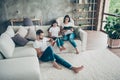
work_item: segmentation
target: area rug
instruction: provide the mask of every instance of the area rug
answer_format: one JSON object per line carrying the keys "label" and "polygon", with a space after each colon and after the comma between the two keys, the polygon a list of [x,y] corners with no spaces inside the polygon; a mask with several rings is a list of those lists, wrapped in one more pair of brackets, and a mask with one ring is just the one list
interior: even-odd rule
{"label": "area rug", "polygon": [[108,50],[107,49],[104,49],[100,50],[96,50],[86,51],[82,53],[78,54],[80,55],[68,53],[60,54],[59,55],[72,64],[72,65],[77,66],[83,65],[84,67],[84,69],[78,73],[76,74],[70,70],[63,67],[62,66],[62,70],[58,70],[52,67],[52,64],[49,62],[43,63],[42,61],[40,64],[41,80],[120,80],[120,58]]}

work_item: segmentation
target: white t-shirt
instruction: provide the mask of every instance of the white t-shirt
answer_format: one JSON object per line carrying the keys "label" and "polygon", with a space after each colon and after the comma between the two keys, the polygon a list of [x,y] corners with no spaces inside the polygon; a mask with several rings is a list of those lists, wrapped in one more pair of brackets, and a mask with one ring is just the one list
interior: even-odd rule
{"label": "white t-shirt", "polygon": [[52,27],[49,29],[49,33],[50,32],[52,37],[58,37],[60,35],[58,35],[60,31],[60,28],[58,27]]}
{"label": "white t-shirt", "polygon": [[[62,27],[62,28],[66,27],[70,27],[71,25],[71,27],[75,25],[74,24],[70,22],[68,24],[64,24],[63,22]],[[72,33],[74,33],[70,30],[67,30],[64,34],[66,35]]]}
{"label": "white t-shirt", "polygon": [[42,40],[35,40],[34,44],[33,42],[33,47],[36,48],[40,48],[41,51],[45,51],[45,50],[48,46],[47,42],[49,41],[49,38],[44,37]]}

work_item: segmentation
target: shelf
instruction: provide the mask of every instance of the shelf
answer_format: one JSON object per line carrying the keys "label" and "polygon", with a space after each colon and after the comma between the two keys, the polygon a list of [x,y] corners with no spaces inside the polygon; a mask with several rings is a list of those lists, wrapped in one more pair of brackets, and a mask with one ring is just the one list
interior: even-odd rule
{"label": "shelf", "polygon": [[75,10],[75,12],[80,13],[85,13],[96,12],[96,9],[95,11],[91,10],[93,11],[83,11]]}
{"label": "shelf", "polygon": [[97,20],[97,15],[96,17],[97,11],[97,3],[98,5],[97,0],[75,0],[76,2],[75,4],[74,2],[73,14],[73,18],[76,24],[77,25],[82,24],[81,27],[86,27],[84,28],[91,27],[92,27],[92,30],[94,26],[95,28],[96,23],[95,25],[95,20]]}
{"label": "shelf", "polygon": [[92,4],[90,5],[94,4],[98,4],[96,3],[75,3],[76,6],[76,4],[79,5],[89,5]]}
{"label": "shelf", "polygon": [[[10,19],[10,22],[13,27],[14,23],[21,22],[23,22],[24,19],[22,18],[19,18],[15,19]],[[42,20],[40,19],[31,18],[32,21],[35,22],[36,22],[40,25],[42,25]]]}
{"label": "shelf", "polygon": [[96,26],[94,25],[81,25],[81,27],[93,26]]}
{"label": "shelf", "polygon": [[74,17],[74,20],[86,20],[95,19],[97,18],[83,18],[75,19]]}

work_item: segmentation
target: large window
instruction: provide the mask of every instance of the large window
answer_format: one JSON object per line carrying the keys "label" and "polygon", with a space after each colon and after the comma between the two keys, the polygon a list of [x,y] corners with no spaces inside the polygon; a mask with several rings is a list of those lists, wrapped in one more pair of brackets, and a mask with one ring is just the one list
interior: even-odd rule
{"label": "large window", "polygon": [[[117,9],[120,10],[120,0],[110,0],[109,11],[109,13],[115,13],[113,12]],[[107,1],[108,0],[106,0],[106,1]]]}
{"label": "large window", "polygon": [[120,0],[104,0],[104,9],[103,14],[102,27],[101,25],[102,28],[100,29],[104,31],[104,27],[106,23],[106,17],[114,17],[116,9],[120,12]]}

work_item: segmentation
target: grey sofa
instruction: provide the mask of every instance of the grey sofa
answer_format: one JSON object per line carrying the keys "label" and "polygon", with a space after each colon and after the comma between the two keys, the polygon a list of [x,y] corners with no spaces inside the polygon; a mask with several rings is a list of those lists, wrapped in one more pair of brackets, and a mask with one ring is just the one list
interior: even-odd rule
{"label": "grey sofa", "polygon": [[36,54],[37,54],[35,50],[35,49],[30,46],[27,46],[32,42],[28,42],[26,46],[19,47],[15,47],[15,45],[11,38],[14,34],[14,31],[13,33],[12,28],[10,28],[6,30],[0,37],[0,80],[40,80],[40,75],[41,77],[40,73],[39,62]]}
{"label": "grey sofa", "polygon": [[[86,50],[87,42],[87,33],[79,27],[78,26],[74,26],[74,28],[76,36],[75,41],[77,44],[77,46],[80,52],[82,52]],[[61,52],[60,52],[58,47],[57,46],[56,44],[53,48],[56,53],[75,53],[75,49],[73,47],[70,43],[69,41],[64,41],[64,46],[65,44],[66,50]],[[36,26],[36,28],[35,26],[36,30],[41,29],[44,31],[46,37],[47,35],[48,37],[48,31],[47,31],[50,26],[50,25],[46,26]]]}
{"label": "grey sofa", "polygon": [[[39,62],[36,54],[37,54],[35,50],[32,45],[33,43],[33,41],[29,41],[25,46],[19,47],[15,47],[15,44],[11,38],[12,37],[14,36],[16,31],[21,27],[19,26],[9,26],[5,32],[0,36],[0,53],[1,51],[0,56],[0,80],[39,80],[41,79],[41,75],[39,74],[41,74],[39,64]],[[74,26],[75,30],[76,30],[77,38],[78,39],[75,39],[76,42],[78,46],[78,48],[80,51],[84,51],[86,50],[87,40],[87,33],[81,29],[77,26]],[[68,41],[63,42],[65,43],[66,50],[61,53],[74,53],[75,51],[74,49]],[[50,25],[46,26],[34,26],[35,30],[42,29],[44,32],[46,37],[47,35],[48,37],[48,33],[47,30]],[[60,52],[57,46],[56,45],[52,48],[54,49],[56,53],[60,53]],[[26,29],[28,28],[27,26]]]}

